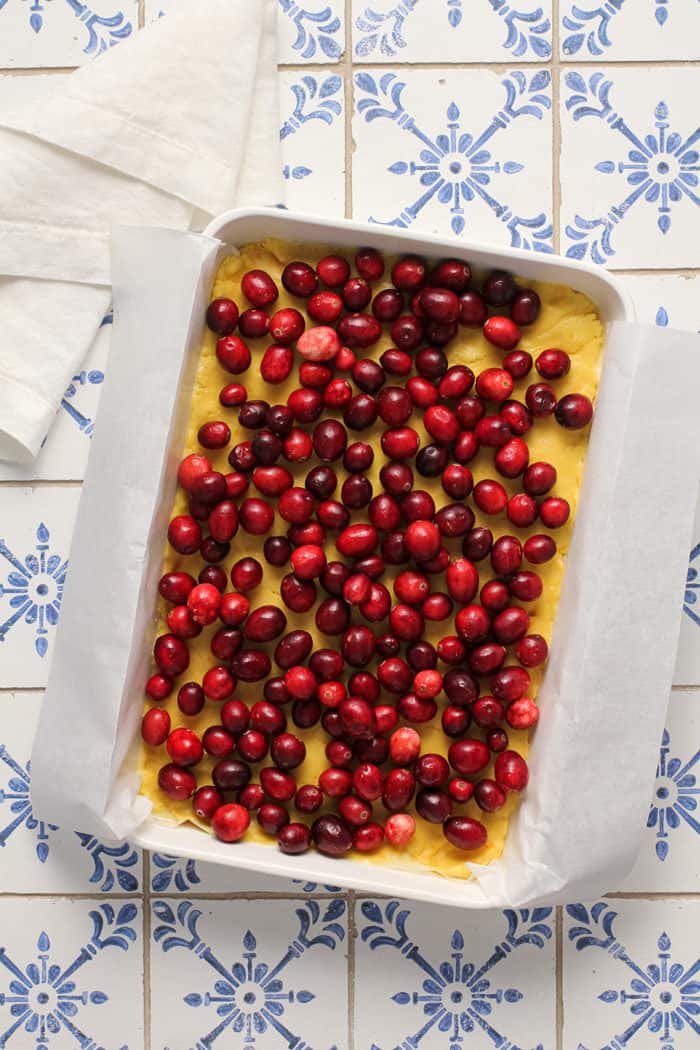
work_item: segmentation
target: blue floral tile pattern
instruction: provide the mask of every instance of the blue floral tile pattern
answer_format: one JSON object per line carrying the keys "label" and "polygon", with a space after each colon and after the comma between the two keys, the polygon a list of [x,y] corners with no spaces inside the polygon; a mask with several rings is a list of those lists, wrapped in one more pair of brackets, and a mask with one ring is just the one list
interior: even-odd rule
{"label": "blue floral tile pattern", "polygon": [[281,893],[336,894],[340,892],[339,887],[252,874],[245,871],[160,853],[153,853],[150,858],[151,864],[151,892],[155,894],[187,894],[193,892],[227,895],[236,893],[247,894]]}
{"label": "blue floral tile pattern", "polygon": [[[450,94],[443,109],[435,100],[428,114],[422,110],[419,90],[425,74],[414,73],[400,79],[396,74],[360,72],[355,75],[356,101],[355,136],[358,143],[354,166],[365,174],[355,200],[355,214],[378,224],[407,228],[417,224],[443,233],[445,227],[455,235],[494,236],[512,246],[550,253],[552,232],[549,194],[543,202],[547,207],[538,213],[521,211],[512,198],[531,177],[536,157],[523,152],[522,136],[512,136],[520,147],[512,154],[507,143],[508,130],[523,121],[547,142],[551,104],[550,73],[545,70],[534,72],[513,71],[494,84],[492,74],[463,74],[445,83]],[[483,85],[468,82],[477,77],[497,98],[497,108],[476,127],[471,127],[471,105],[463,113],[461,99]],[[542,180],[546,194],[546,175]]]}
{"label": "blue floral tile pattern", "polygon": [[36,529],[34,551],[19,557],[0,537],[0,557],[10,566],[4,583],[0,582],[0,599],[5,598],[9,606],[10,613],[0,625],[0,642],[5,642],[10,631],[20,620],[35,630],[34,648],[39,657],[44,658],[48,650],[48,637],[50,629],[57,626],[68,563],[60,554],[51,553],[50,532],[44,523],[40,522]]}
{"label": "blue floral tile pattern", "polygon": [[700,128],[684,94],[684,73],[662,89],[643,76],[630,80],[628,71],[616,71],[614,78],[599,71],[589,75],[572,70],[563,74],[562,95],[565,114],[562,160],[565,226],[562,245],[568,257],[604,265],[643,267],[653,246],[657,253],[653,264],[690,265],[693,257],[691,243],[700,227],[699,160]]}
{"label": "blue floral tile pattern", "polygon": [[[139,1016],[135,1006],[142,970],[138,949],[140,938],[141,916],[138,904],[109,902],[87,908],[85,904],[3,901],[0,905],[0,923],[3,927],[5,944],[0,950],[0,1046],[25,1050],[75,1046],[90,1050],[106,1046],[125,1049],[136,1044],[140,1034]],[[16,910],[13,920],[8,924],[8,905]]]}
{"label": "blue floral tile pattern", "polygon": [[78,0],[0,0],[0,66],[38,66],[45,67],[78,65],[101,54],[132,35],[138,24],[137,3],[132,0],[91,0],[90,4]]}
{"label": "blue floral tile pattern", "polygon": [[[697,903],[689,904],[660,912],[658,904],[601,901],[591,905],[573,904],[566,907],[568,949],[565,958],[565,1003],[566,1045],[577,1045],[583,1050],[600,1047],[606,1050],[643,1050],[654,1047],[658,1050],[690,1050],[700,1038],[700,959],[691,938],[683,937],[682,924],[697,921]],[[582,981],[586,964],[593,967],[585,1003],[577,1004],[573,996],[576,975]]]}
{"label": "blue floral tile pattern", "polygon": [[370,1031],[373,1050],[443,1047],[458,1050],[470,1045],[503,1048],[527,1047],[543,1050],[545,1043],[537,1040],[536,1031],[551,1035],[546,1007],[535,1023],[539,1003],[531,1001],[533,967],[540,980],[550,980],[553,931],[553,910],[548,908],[475,914],[436,908],[415,908],[398,901],[365,901],[358,903],[357,923],[360,937],[357,971],[359,991],[368,996],[370,984],[380,1007],[368,1021],[363,1018],[361,1005],[355,1020],[362,1046],[369,1045]]}
{"label": "blue floral tile pattern", "polygon": [[551,56],[551,4],[522,0],[513,5],[503,0],[479,0],[468,4],[463,0],[380,0],[355,0],[353,7],[353,57],[356,62],[370,61],[407,63],[420,61],[461,62],[477,59],[499,62],[513,61],[540,62]]}
{"label": "blue floral tile pattern", "polygon": [[344,48],[344,20],[343,3],[338,0],[300,0],[278,0],[278,24],[281,40],[280,61],[289,63],[314,62],[337,62],[342,56]]}
{"label": "blue floral tile pattern", "polygon": [[34,693],[0,695],[0,892],[64,893],[69,892],[114,894],[135,893],[141,889],[141,857],[139,851],[127,842],[105,842],[91,834],[63,829],[42,819],[34,812],[30,795],[31,771],[28,759],[42,695]]}
{"label": "blue floral tile pattern", "polygon": [[331,70],[322,73],[304,74],[300,71],[280,72],[280,103],[281,117],[280,138],[282,143],[284,192],[285,202],[288,207],[323,214],[342,216],[344,212],[345,184],[343,153],[345,139],[344,116],[344,86],[342,77]]}
{"label": "blue floral tile pattern", "polygon": [[[287,1046],[307,1050],[339,1045],[333,1039],[334,1018],[342,1018],[340,1006],[345,999],[343,946],[346,936],[346,903],[342,898],[321,901],[256,903],[240,902],[155,901],[153,905],[153,939],[152,972],[154,1036],[159,1045],[172,1045],[173,1029],[164,1005],[180,996],[187,1009],[176,1017],[180,1041],[199,1050],[218,1045],[240,1047],[244,1050]],[[334,1016],[319,1008],[324,1002],[335,1002]]]}
{"label": "blue floral tile pattern", "polygon": [[562,6],[561,51],[562,58],[579,61],[590,60],[615,61],[635,59],[697,59],[700,55],[699,35],[700,31],[700,12],[694,0],[610,0],[601,4],[594,0],[569,0]]}
{"label": "blue floral tile pattern", "polygon": [[670,732],[664,730],[654,792],[647,826],[654,830],[656,839],[655,852],[660,861],[665,862],[669,853],[669,835],[684,822],[700,838],[700,824],[694,815],[697,811],[700,792],[695,771],[700,761],[700,748],[686,761],[672,753]]}

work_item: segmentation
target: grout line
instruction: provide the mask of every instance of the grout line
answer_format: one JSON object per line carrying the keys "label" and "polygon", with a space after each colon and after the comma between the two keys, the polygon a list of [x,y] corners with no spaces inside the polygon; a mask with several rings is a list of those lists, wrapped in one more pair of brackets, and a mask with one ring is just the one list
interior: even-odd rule
{"label": "grout line", "polygon": [[345,0],[345,51],[343,63],[344,71],[344,102],[345,106],[344,143],[344,188],[345,192],[344,211],[345,218],[352,218],[352,164],[354,147],[353,136],[354,94],[354,74],[352,58],[352,0]]}
{"label": "grout line", "polygon": [[692,900],[700,900],[700,891],[676,891],[668,890],[655,892],[645,891],[628,892],[622,891],[613,891],[604,895],[605,899],[614,900],[649,901]]}
{"label": "grout line", "polygon": [[19,67],[15,68],[0,68],[0,75],[35,76],[50,74],[69,74],[74,72],[80,67]]}
{"label": "grout line", "polygon": [[[499,73],[508,72],[515,68],[534,71],[540,68],[553,68],[555,62],[571,68],[576,66],[594,69],[601,67],[613,70],[632,68],[648,69],[652,67],[672,68],[681,67],[700,68],[700,60],[675,60],[651,62],[639,60],[624,62],[578,62],[574,60],[561,60],[554,56],[554,48],[552,58],[548,63],[539,60],[532,62],[486,62],[475,59],[469,62],[462,59],[448,60],[437,62],[415,62],[405,63],[392,61],[360,62],[354,64],[358,70],[389,70],[408,71],[416,69],[437,70],[484,69]],[[343,68],[344,58],[337,63],[279,63],[278,68],[284,71],[303,72],[327,72],[334,68]]]}
{"label": "grout line", "polygon": [[0,486],[8,488],[40,488],[49,486],[56,487],[63,487],[80,488],[83,484],[83,479],[39,479],[9,480],[0,480]]}
{"label": "grout line", "polygon": [[348,918],[348,950],[347,973],[348,984],[347,1003],[348,1050],[354,1050],[355,990],[355,948],[357,933],[355,914],[356,894],[351,890],[347,896]]}
{"label": "grout line", "polygon": [[145,0],[138,0],[138,28],[144,28],[146,20]]}
{"label": "grout line", "polygon": [[555,253],[559,253],[561,249],[560,220],[561,204],[561,188],[560,165],[561,159],[560,84],[559,37],[559,0],[552,0],[552,55],[550,63],[552,91],[552,201],[553,245]]}
{"label": "grout line", "polygon": [[560,906],[555,911],[555,997],[556,1019],[556,1050],[564,1050],[563,1034],[564,1022],[563,977],[563,912]]}
{"label": "grout line", "polygon": [[[158,900],[180,901],[189,899],[219,901],[260,901],[280,900],[301,902],[311,900],[335,900],[345,895],[345,891],[341,890],[337,893],[308,893],[280,892],[276,893],[250,890],[233,893],[214,893],[198,892],[194,889],[186,893],[163,893],[155,895]],[[77,900],[82,901],[107,901],[125,903],[130,900],[142,900],[145,906],[147,898],[150,905],[153,896],[149,890],[139,893],[48,893],[44,892],[38,893],[11,891],[0,891],[0,898],[11,898],[20,900],[49,901]]]}
{"label": "grout line", "polygon": [[151,1046],[151,927],[150,853],[146,850],[142,851],[143,907],[143,1008],[144,1030],[144,1050],[150,1050]]}
{"label": "grout line", "polygon": [[608,271],[623,276],[643,276],[674,275],[690,277],[696,277],[700,273],[700,269],[684,268],[673,268],[657,269],[651,268],[629,269],[614,269],[612,268]]}

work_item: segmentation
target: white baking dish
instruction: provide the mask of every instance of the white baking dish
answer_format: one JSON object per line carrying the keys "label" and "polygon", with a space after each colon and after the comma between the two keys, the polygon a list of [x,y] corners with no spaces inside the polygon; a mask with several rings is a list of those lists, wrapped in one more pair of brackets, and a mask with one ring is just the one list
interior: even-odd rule
{"label": "white baking dish", "polygon": [[[287,240],[350,247],[370,244],[388,253],[412,252],[436,259],[444,256],[463,258],[479,269],[508,268],[521,277],[564,284],[585,293],[596,304],[605,322],[634,320],[630,298],[614,277],[603,271],[552,256],[505,248],[494,248],[459,240],[415,234],[362,223],[315,218],[276,209],[231,211],[214,220],[204,233],[225,243],[222,254],[238,245],[272,236]],[[352,860],[334,860],[314,851],[298,857],[284,856],[273,846],[242,842],[232,848],[193,826],[177,826],[150,818],[131,836],[137,844],[152,850],[282,877],[343,886],[370,893],[395,894],[456,906],[485,906],[484,892],[472,881],[456,880],[414,868],[393,868]],[[175,484],[172,477],[163,490],[164,505],[170,508]],[[134,674],[132,688],[139,694],[143,679]]]}

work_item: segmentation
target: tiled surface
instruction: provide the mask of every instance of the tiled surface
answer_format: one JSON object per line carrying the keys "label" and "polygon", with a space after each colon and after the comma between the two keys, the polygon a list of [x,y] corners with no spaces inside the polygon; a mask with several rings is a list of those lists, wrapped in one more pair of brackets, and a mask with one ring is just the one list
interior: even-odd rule
{"label": "tiled surface", "polygon": [[[700,512],[693,535],[675,680],[638,863],[611,898],[558,911],[469,913],[339,893],[336,888],[268,879],[132,849],[41,824],[30,811],[28,757],[51,655],[64,567],[107,361],[108,323],[70,386],[41,456],[31,470],[1,467],[0,520],[0,1044],[13,1050],[234,1048],[238,1050],[461,1050],[466,1046],[563,1050],[700,1050],[696,974],[700,840]],[[699,6],[695,0],[613,0],[609,3],[473,0],[278,0],[283,167],[280,196],[289,206],[545,250],[556,249],[624,273],[642,321],[700,331],[698,147]],[[130,0],[0,0],[0,73],[76,66],[127,29],[136,32],[139,4]],[[146,21],[174,11],[178,0],[145,0]],[[561,143],[558,183],[552,143]]]}

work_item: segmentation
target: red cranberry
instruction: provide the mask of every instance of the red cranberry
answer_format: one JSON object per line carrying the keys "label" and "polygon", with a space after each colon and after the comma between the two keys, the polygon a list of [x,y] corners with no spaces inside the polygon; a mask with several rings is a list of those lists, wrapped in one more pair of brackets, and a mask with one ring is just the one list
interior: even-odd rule
{"label": "red cranberry", "polygon": [[448,757],[450,765],[459,773],[466,775],[471,775],[479,772],[489,764],[490,754],[488,747],[483,741],[476,739],[464,739],[453,742],[449,748]]}
{"label": "red cranberry", "polygon": [[301,786],[297,791],[295,795],[294,802],[296,809],[300,812],[309,814],[316,811],[322,805],[323,797],[322,793],[319,788],[314,785],[307,784]]}
{"label": "red cranberry", "polygon": [[264,651],[251,649],[242,651],[235,656],[232,662],[233,669],[238,678],[245,682],[258,681],[267,677],[271,669],[271,663],[268,655]]}
{"label": "red cranberry", "polygon": [[281,536],[273,536],[266,539],[263,547],[263,551],[265,558],[268,563],[277,567],[281,567],[287,563],[290,557],[292,548],[288,538]]}
{"label": "red cranberry", "polygon": [[494,772],[496,783],[505,791],[521,791],[527,786],[529,775],[526,761],[517,752],[510,750],[499,754],[495,762]]}
{"label": "red cranberry", "polygon": [[348,625],[349,621],[349,606],[339,598],[329,598],[322,602],[316,611],[315,622],[318,629],[322,633],[329,636],[341,635]]}
{"label": "red cranberry", "polygon": [[536,383],[530,385],[526,391],[525,398],[527,406],[536,418],[542,417],[550,415],[554,412],[557,402],[556,393],[548,383]]}
{"label": "red cranberry", "polygon": [[499,700],[506,702],[511,702],[518,699],[526,693],[530,686],[530,674],[521,667],[511,666],[502,669],[495,675],[491,683],[491,688],[494,696]]}
{"label": "red cranberry", "polygon": [[509,498],[506,510],[507,516],[510,522],[518,527],[526,528],[533,524],[537,517],[538,513],[538,508],[534,499],[526,494],[520,493]]}
{"label": "red cranberry", "polygon": [[218,340],[216,347],[216,356],[219,363],[225,370],[234,375],[241,374],[251,365],[251,354],[247,345],[239,336],[228,335]]}
{"label": "red cranberry", "polygon": [[249,486],[249,479],[243,473],[232,472],[224,475],[226,486],[228,499],[238,499],[246,492]]}
{"label": "red cranberry", "polygon": [[471,290],[467,290],[460,297],[460,306],[459,323],[464,326],[472,328],[479,328],[484,324],[487,318],[487,309],[486,304],[483,298],[477,291]]}
{"label": "red cranberry", "polygon": [[486,340],[499,349],[509,352],[516,347],[520,339],[520,329],[510,318],[496,315],[488,318],[483,326],[483,333]]}
{"label": "red cranberry", "polygon": [[463,541],[462,546],[463,552],[466,558],[472,561],[477,562],[482,560],[487,556],[491,549],[493,541],[493,537],[491,530],[482,527],[472,528]]}
{"label": "red cranberry", "polygon": [[310,668],[318,678],[325,682],[331,681],[338,678],[342,674],[344,665],[342,657],[338,652],[332,649],[316,649],[312,654],[309,661]]}
{"label": "red cranberry", "polygon": [[302,729],[306,729],[310,728],[318,722],[321,716],[321,706],[318,700],[314,698],[310,700],[295,700],[292,706],[292,720],[295,726]]}
{"label": "red cranberry", "polygon": [[353,397],[346,405],[343,412],[343,419],[347,427],[354,431],[364,430],[371,426],[377,418],[378,410],[376,399],[369,394],[361,393]]}
{"label": "red cranberry", "polygon": [[168,601],[174,604],[181,604],[186,602],[188,594],[195,585],[195,580],[187,573],[179,571],[164,574],[159,581],[158,588],[160,595]]}
{"label": "red cranberry", "polygon": [[523,326],[529,325],[535,322],[539,316],[541,305],[540,299],[537,293],[531,289],[522,289],[517,291],[511,301],[510,306],[511,317],[518,325]]}
{"label": "red cranberry", "polygon": [[311,842],[311,831],[304,823],[294,822],[281,827],[278,832],[278,845],[281,852],[288,855],[297,855],[307,851]]}
{"label": "red cranberry", "polygon": [[145,691],[149,698],[158,701],[165,699],[172,692],[173,684],[171,680],[165,676],[160,674],[154,674],[148,680],[146,684]]}
{"label": "red cranberry", "polygon": [[263,308],[268,306],[277,299],[279,293],[274,281],[268,273],[260,269],[254,269],[245,273],[241,281],[241,288],[245,297],[255,307]]}
{"label": "red cranberry", "polygon": [[340,319],[337,328],[338,336],[343,343],[352,349],[358,348],[362,349],[367,348],[377,342],[382,334],[382,328],[380,322],[370,314],[356,312],[347,314]]}
{"label": "red cranberry", "polygon": [[209,516],[208,522],[211,536],[219,545],[228,543],[236,533],[238,528],[238,510],[235,503],[230,500],[224,500],[213,508]]}
{"label": "red cranberry", "polygon": [[193,638],[199,635],[202,630],[202,626],[196,623],[193,618],[191,612],[187,606],[174,606],[168,613],[166,620],[168,628],[171,634],[178,638],[183,639]]}
{"label": "red cranberry", "polygon": [[277,802],[281,802],[288,801],[293,798],[296,792],[296,783],[291,775],[273,767],[265,767],[260,772],[260,778],[261,784],[267,796]]}
{"label": "red cranberry", "polygon": [[389,621],[393,634],[403,641],[417,641],[423,633],[424,627],[424,619],[421,613],[407,605],[399,604],[391,610]]}
{"label": "red cranberry", "polygon": [[441,661],[450,665],[455,665],[460,664],[466,659],[466,648],[462,641],[456,636],[452,635],[440,639],[437,646],[437,653],[438,657]]}
{"label": "red cranberry", "polygon": [[528,571],[523,571],[518,573],[509,580],[509,588],[512,595],[519,600],[528,602],[537,600],[541,596],[543,589],[542,579],[535,573]]}
{"label": "red cranberry", "polygon": [[469,646],[482,641],[487,637],[490,625],[489,617],[485,610],[479,605],[467,605],[460,609],[455,618],[455,626],[459,635]]}
{"label": "red cranberry", "polygon": [[445,469],[442,474],[441,480],[443,489],[451,498],[462,500],[466,498],[472,490],[473,486],[473,476],[471,470],[465,466],[458,464],[450,464]]}
{"label": "red cranberry", "polygon": [[315,544],[302,544],[291,554],[291,563],[293,571],[300,579],[307,580],[317,578],[323,570],[326,564],[326,557],[322,547]]}
{"label": "red cranberry", "polygon": [[263,575],[263,569],[261,564],[255,558],[249,557],[241,559],[234,564],[231,571],[231,580],[233,585],[238,591],[246,593],[251,590],[255,589],[261,582]]}
{"label": "red cranberry", "polygon": [[343,656],[349,665],[353,667],[362,667],[368,664],[374,654],[375,641],[372,632],[364,626],[358,625],[347,628],[343,634],[341,649]]}
{"label": "red cranberry", "polygon": [[341,491],[341,498],[344,505],[351,509],[360,509],[366,507],[369,503],[372,497],[372,487],[371,483],[367,477],[359,475],[348,477],[344,482]]}
{"label": "red cranberry", "polygon": [[319,785],[324,794],[331,798],[342,797],[350,791],[352,787],[352,773],[345,769],[332,767],[322,771],[319,776]]}
{"label": "red cranberry", "polygon": [[520,640],[515,648],[515,656],[522,665],[526,667],[535,667],[540,665],[546,661],[548,654],[548,646],[544,637],[538,634],[533,634],[526,636]]}
{"label": "red cranberry", "polygon": [[506,797],[505,793],[494,780],[486,778],[476,784],[474,790],[474,799],[479,808],[486,812],[495,812],[502,808],[506,801]]}
{"label": "red cranberry", "polygon": [[203,735],[202,741],[204,749],[208,754],[216,758],[222,758],[232,753],[235,746],[235,739],[231,733],[221,726],[209,726]]}
{"label": "red cranberry", "polygon": [[433,789],[424,788],[416,795],[416,810],[423,819],[431,823],[441,824],[452,814],[452,802],[450,796],[445,792]]}
{"label": "red cranberry", "polygon": [[478,821],[468,817],[457,816],[449,818],[443,825],[443,833],[452,846],[466,851],[478,849],[485,845],[488,837],[486,827]]}
{"label": "red cranberry", "polygon": [[521,379],[529,373],[532,367],[533,361],[532,357],[528,352],[520,350],[509,352],[503,360],[502,365],[505,370],[509,372],[513,379]]}
{"label": "red cranberry", "polygon": [[513,437],[498,450],[495,457],[495,464],[500,474],[508,478],[514,478],[524,473],[527,467],[529,458],[529,451],[525,442],[520,437]]}
{"label": "red cranberry", "polygon": [[470,529],[474,522],[474,513],[462,503],[453,503],[442,508],[435,516],[435,522],[443,536],[450,538],[462,535]]}
{"label": "red cranberry", "polygon": [[350,311],[361,311],[368,305],[372,297],[372,291],[368,282],[362,276],[348,279],[342,288],[342,295],[346,308]]}
{"label": "red cranberry", "polygon": [[476,724],[485,729],[497,728],[501,726],[504,716],[504,707],[495,697],[486,695],[478,698],[472,705],[472,715]]}
{"label": "red cranberry", "polygon": [[398,318],[403,307],[403,297],[400,292],[394,289],[386,289],[376,294],[372,302],[372,312],[377,320],[384,323],[390,323]]}
{"label": "red cranberry", "polygon": [[224,801],[220,792],[214,786],[204,786],[197,790],[193,799],[193,811],[195,816],[202,820],[210,820],[218,808],[222,806]]}
{"label": "red cranberry", "polygon": [[145,713],[142,720],[141,729],[141,734],[145,743],[151,746],[159,746],[163,744],[169,736],[171,723],[170,715],[166,710],[154,707]]}
{"label": "red cranberry", "polygon": [[419,298],[421,309],[427,317],[441,324],[452,324],[457,321],[460,315],[460,300],[454,291],[441,287],[427,286],[421,292]]}
{"label": "red cranberry", "polygon": [[549,497],[540,504],[539,512],[542,523],[548,528],[559,528],[563,526],[569,518],[570,512],[570,507],[568,501],[562,498],[554,497]]}
{"label": "red cranberry", "polygon": [[510,304],[517,291],[515,281],[511,274],[502,270],[494,270],[484,280],[482,290],[484,297],[489,305],[493,307],[501,307]]}
{"label": "red cranberry", "polygon": [[502,580],[490,580],[482,588],[480,595],[481,602],[484,607],[490,614],[495,615],[507,608],[510,603],[510,594],[508,586]]}
{"label": "red cranberry", "polygon": [[231,659],[240,651],[243,641],[243,636],[241,631],[236,629],[223,627],[216,631],[211,640],[210,647],[213,654],[219,661],[226,661]]}
{"label": "red cranberry", "polygon": [[427,753],[420,756],[416,763],[414,771],[416,780],[425,787],[440,787],[447,782],[449,775],[449,766],[445,758],[438,754]]}
{"label": "red cranberry", "polygon": [[219,394],[219,401],[225,407],[236,407],[244,403],[247,397],[247,393],[246,389],[242,384],[236,383],[231,383],[223,387]]}
{"label": "red cranberry", "polygon": [[310,519],[314,510],[314,503],[313,496],[306,489],[299,487],[292,487],[283,492],[280,496],[277,509],[281,517],[291,524],[302,524]]}
{"label": "red cranberry", "polygon": [[203,677],[202,684],[205,695],[208,699],[219,701],[223,701],[232,695],[235,685],[235,679],[225,666],[218,666],[208,669]]}
{"label": "red cranberry", "polygon": [[510,440],[511,436],[511,431],[506,421],[500,416],[486,416],[478,421],[475,428],[475,435],[478,445],[493,448],[500,448]]}
{"label": "red cranberry", "polygon": [[212,829],[217,837],[224,842],[235,842],[241,839],[249,826],[250,818],[248,810],[237,803],[231,803],[220,806],[214,813],[212,819]]}
{"label": "red cranberry", "polygon": [[506,713],[506,721],[511,728],[522,730],[533,727],[537,722],[539,718],[539,710],[533,700],[528,697],[522,697],[512,702]]}
{"label": "red cranberry", "polygon": [[[429,641],[419,640],[412,643],[408,648],[406,654],[407,661],[413,670],[419,672],[426,670],[431,671],[437,666],[437,654],[435,648]],[[429,690],[421,689],[414,679],[413,690],[421,699],[426,696],[430,698],[431,694]],[[420,684],[421,680],[417,674],[416,678]]]}
{"label": "red cranberry", "polygon": [[542,377],[547,380],[559,379],[569,373],[571,362],[569,355],[565,352],[559,349],[548,349],[539,354],[535,362],[537,370]]}
{"label": "red cranberry", "polygon": [[208,449],[219,449],[225,447],[229,442],[231,435],[231,431],[228,425],[222,421],[211,421],[204,424],[199,428],[198,435],[198,440],[201,445]]}
{"label": "red cranberry", "polygon": [[261,376],[267,383],[276,384],[284,382],[290,375],[293,365],[293,351],[288,347],[274,344],[267,348],[262,358],[260,365]]}
{"label": "red cranberry", "polygon": [[191,554],[199,549],[202,539],[202,533],[199,524],[190,515],[180,515],[172,519],[168,528],[168,539],[170,544],[178,554]]}
{"label": "red cranberry", "polygon": [[245,532],[255,535],[262,535],[270,529],[274,522],[274,509],[262,499],[253,497],[244,499],[239,509],[239,522]]}
{"label": "red cranberry", "polygon": [[342,726],[339,714],[334,710],[328,710],[323,713],[321,720],[322,726],[325,732],[334,739],[343,736]]}
{"label": "red cranberry", "polygon": [[304,331],[305,325],[304,319],[300,312],[294,308],[284,308],[275,312],[270,319],[269,330],[272,337],[279,343],[290,344],[299,338]]}
{"label": "red cranberry", "polygon": [[476,389],[479,396],[486,400],[501,401],[509,398],[513,390],[513,379],[511,375],[505,368],[486,368],[476,379]]}
{"label": "red cranberry", "polygon": [[292,294],[307,298],[318,288],[318,276],[311,266],[304,262],[295,261],[287,264],[282,273],[282,285]]}
{"label": "red cranberry", "polygon": [[426,278],[426,267],[424,261],[415,255],[407,255],[397,261],[392,268],[391,277],[392,282],[399,291],[406,292],[415,292],[425,284]]}
{"label": "red cranberry", "polygon": [[357,251],[355,258],[355,265],[358,272],[361,276],[368,280],[377,280],[384,274],[384,264],[382,256],[376,249],[370,248],[363,248]]}
{"label": "red cranberry", "polygon": [[468,286],[471,276],[471,269],[469,264],[456,259],[448,259],[437,264],[430,273],[430,283],[441,288],[447,288],[454,292],[464,292]]}
{"label": "red cranberry", "polygon": [[433,383],[419,375],[408,380],[405,389],[409,393],[412,403],[418,407],[424,409],[436,404],[438,400],[438,392]]}
{"label": "red cranberry", "polygon": [[358,796],[366,802],[374,801],[382,796],[383,784],[383,777],[377,765],[369,762],[365,762],[357,767],[353,774],[353,787]]}
{"label": "red cranberry", "polygon": [[356,829],[353,835],[353,847],[361,853],[373,852],[380,848],[383,843],[385,835],[384,830],[380,824],[374,823],[366,823]]}
{"label": "red cranberry", "polygon": [[411,521],[406,530],[406,545],[409,555],[418,561],[425,561],[435,556],[440,549],[441,544],[440,529],[431,521],[420,520]]}
{"label": "red cranberry", "polygon": [[168,754],[172,762],[179,767],[184,768],[197,764],[203,758],[203,748],[200,738],[193,730],[182,728],[176,728],[168,735],[166,747]]}
{"label": "red cranberry", "polygon": [[376,528],[368,523],[359,523],[346,527],[336,541],[336,548],[343,557],[363,557],[372,553],[376,548],[379,538]]}
{"label": "red cranberry", "polygon": [[428,408],[424,415],[424,424],[427,431],[439,444],[450,445],[455,441],[459,432],[459,421],[452,411],[448,407],[441,405],[433,405]]}
{"label": "red cranberry", "polygon": [[511,645],[524,637],[528,630],[530,618],[526,611],[518,607],[511,607],[504,610],[495,617],[491,625],[493,637],[499,642],[505,645]]}
{"label": "red cranberry", "polygon": [[425,347],[417,352],[415,356],[415,367],[420,376],[427,379],[438,379],[446,373],[448,365],[447,358],[443,352],[435,347]]}
{"label": "red cranberry", "polygon": [[320,291],[311,296],[307,304],[307,311],[312,320],[321,325],[333,325],[342,314],[344,304],[341,296],[334,292],[328,291]]}
{"label": "red cranberry", "polygon": [[158,637],[154,645],[154,658],[161,673],[169,678],[176,677],[189,667],[189,652],[184,642],[170,633]]}
{"label": "red cranberry", "polygon": [[501,536],[494,544],[491,553],[491,563],[495,572],[499,575],[504,576],[512,575],[519,570],[522,558],[522,548],[519,540],[513,536]]}
{"label": "red cranberry", "polygon": [[271,741],[270,752],[273,762],[283,770],[294,769],[302,763],[306,756],[306,747],[300,738],[290,733],[281,733]]}
{"label": "red cranberry", "polygon": [[477,507],[486,514],[493,515],[502,513],[506,506],[508,497],[505,488],[497,481],[490,479],[486,479],[477,483],[473,491],[473,497]]}
{"label": "red cranberry", "polygon": [[469,665],[470,669],[474,674],[481,675],[485,675],[492,674],[500,669],[504,661],[506,654],[505,648],[499,644],[493,643],[486,643],[479,646],[472,651],[469,658]]}
{"label": "red cranberry", "polygon": [[351,574],[350,570],[342,562],[336,561],[331,561],[327,565],[322,574],[321,579],[321,584],[327,592],[335,597],[341,597],[345,583]]}
{"label": "red cranberry", "polygon": [[413,366],[412,360],[409,354],[401,350],[390,348],[381,354],[379,361],[386,374],[393,376],[405,376],[409,374]]}
{"label": "red cranberry", "polygon": [[246,310],[240,315],[239,322],[239,331],[247,338],[260,338],[267,334],[269,327],[269,318],[266,312],[260,309],[251,308]]}
{"label": "red cranberry", "polygon": [[260,826],[266,834],[276,835],[289,824],[289,815],[286,809],[281,805],[277,803],[263,803],[257,811],[257,819]]}
{"label": "red cranberry", "polygon": [[391,325],[390,332],[390,338],[397,348],[404,351],[411,351],[416,349],[423,340],[423,326],[421,320],[411,314],[400,315]]}
{"label": "red cranberry", "polygon": [[195,622],[202,625],[212,624],[218,615],[221,599],[221,593],[217,588],[207,583],[201,583],[194,587],[188,596],[187,603],[190,612]]}
{"label": "red cranberry", "polygon": [[343,257],[336,255],[329,255],[322,258],[317,264],[316,269],[319,279],[327,286],[333,288],[342,286],[349,276],[350,272],[350,267],[347,261]]}
{"label": "red cranberry", "polygon": [[381,684],[387,691],[394,693],[403,693],[409,688],[413,677],[407,662],[398,657],[389,657],[382,662],[377,669],[377,674]]}
{"label": "red cranberry", "polygon": [[487,731],[486,736],[486,741],[490,749],[494,753],[499,753],[505,750],[508,746],[508,735],[503,729],[492,729]]}
{"label": "red cranberry", "polygon": [[525,473],[523,480],[523,486],[525,490],[529,495],[534,496],[542,495],[548,492],[555,485],[557,478],[557,472],[554,466],[546,462],[538,461],[529,465]]}
{"label": "red cranberry", "polygon": [[523,550],[526,560],[532,564],[541,564],[549,560],[555,555],[557,548],[556,543],[552,537],[544,534],[539,534],[529,537],[526,541]]}
{"label": "red cranberry", "polygon": [[317,848],[322,853],[332,857],[339,857],[349,852],[353,843],[352,833],[346,822],[339,817],[331,815],[325,815],[316,819],[312,827],[312,835]]}
{"label": "red cranberry", "polygon": [[460,803],[466,803],[472,798],[474,790],[473,784],[470,781],[460,777],[452,777],[449,782],[447,788],[449,794],[453,801]]}
{"label": "red cranberry", "polygon": [[191,797],[195,792],[197,785],[196,780],[192,773],[173,764],[168,764],[160,768],[158,775],[158,785],[161,791],[174,801],[181,801]]}
{"label": "red cranberry", "polygon": [[555,418],[560,425],[568,429],[581,429],[589,424],[593,415],[593,407],[589,398],[582,394],[574,393],[565,396],[559,400],[555,410]]}
{"label": "red cranberry", "polygon": [[435,716],[437,712],[437,703],[431,699],[422,699],[413,693],[408,693],[401,697],[397,705],[397,709],[399,713],[406,721],[419,724],[431,721]]}
{"label": "red cranberry", "polygon": [[209,329],[220,335],[227,335],[234,330],[238,321],[239,313],[238,306],[229,298],[216,298],[209,304],[206,314],[206,321]]}
{"label": "red cranberry", "polygon": [[406,769],[391,769],[384,779],[382,795],[382,801],[385,808],[393,812],[404,809],[410,802],[415,790],[415,779],[413,773]]}
{"label": "red cranberry", "polygon": [[460,398],[467,393],[474,383],[474,374],[471,369],[463,365],[455,365],[448,369],[442,377],[439,384],[438,389],[439,396],[446,399]]}

